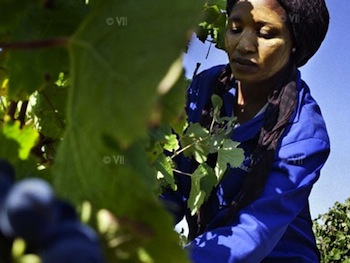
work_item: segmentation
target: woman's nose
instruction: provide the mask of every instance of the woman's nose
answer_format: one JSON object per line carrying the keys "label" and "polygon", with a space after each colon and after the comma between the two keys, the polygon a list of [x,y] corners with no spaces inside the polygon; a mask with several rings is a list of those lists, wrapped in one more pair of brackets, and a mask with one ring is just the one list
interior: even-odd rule
{"label": "woman's nose", "polygon": [[250,30],[245,30],[247,31],[242,32],[237,44],[236,49],[243,53],[252,53],[256,52],[257,48],[257,38],[256,33]]}

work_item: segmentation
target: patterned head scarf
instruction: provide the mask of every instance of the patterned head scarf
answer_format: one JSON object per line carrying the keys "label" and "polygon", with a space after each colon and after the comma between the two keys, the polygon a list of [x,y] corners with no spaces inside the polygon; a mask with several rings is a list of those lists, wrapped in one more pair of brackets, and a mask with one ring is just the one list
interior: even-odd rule
{"label": "patterned head scarf", "polygon": [[[298,68],[302,66],[316,53],[324,39],[328,30],[329,22],[329,13],[326,5],[325,0],[276,0],[286,12],[286,20],[290,26],[295,49],[294,58],[295,64]],[[229,15],[232,9],[239,0],[228,0],[226,10]]]}

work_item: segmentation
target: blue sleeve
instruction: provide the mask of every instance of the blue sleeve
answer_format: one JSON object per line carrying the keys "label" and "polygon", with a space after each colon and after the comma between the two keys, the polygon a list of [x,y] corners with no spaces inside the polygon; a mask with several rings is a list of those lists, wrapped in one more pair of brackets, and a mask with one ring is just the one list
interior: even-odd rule
{"label": "blue sleeve", "polygon": [[[251,204],[239,212],[235,219],[229,224],[223,227],[217,228],[203,234],[192,241],[187,247],[190,252],[192,261],[198,263],[214,262],[218,263],[255,262],[260,262],[270,254],[285,233],[287,229],[300,214],[303,209],[308,205],[308,199],[312,186],[317,180],[319,176],[320,170],[327,158],[329,153],[329,141],[318,138],[310,138],[300,140],[281,147],[274,163],[266,185],[261,196]],[[307,255],[306,249],[299,254]],[[302,229],[298,229],[301,233],[304,233]],[[310,228],[309,224],[304,228]],[[299,246],[302,251],[305,248]],[[314,238],[310,236],[305,238]]]}

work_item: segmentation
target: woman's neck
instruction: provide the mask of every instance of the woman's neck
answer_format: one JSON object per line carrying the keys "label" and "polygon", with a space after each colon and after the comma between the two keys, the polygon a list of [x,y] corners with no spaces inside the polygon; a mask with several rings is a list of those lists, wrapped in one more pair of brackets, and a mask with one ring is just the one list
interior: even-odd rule
{"label": "woman's neck", "polygon": [[273,77],[262,82],[256,83],[248,82],[250,83],[239,81],[237,89],[237,102],[235,106],[234,112],[236,117],[238,118],[238,122],[242,124],[243,123],[253,118],[264,106],[267,103],[269,95],[276,89],[280,88],[294,78],[294,72],[293,68],[288,65],[277,74]]}
{"label": "woman's neck", "polygon": [[253,118],[262,108],[267,102],[268,95],[269,93],[264,94],[262,93],[257,96],[257,94],[247,94],[246,90],[243,87],[242,83],[238,82],[237,97],[237,102],[235,106],[234,111],[235,115],[237,118],[238,123],[242,124],[247,121]]}

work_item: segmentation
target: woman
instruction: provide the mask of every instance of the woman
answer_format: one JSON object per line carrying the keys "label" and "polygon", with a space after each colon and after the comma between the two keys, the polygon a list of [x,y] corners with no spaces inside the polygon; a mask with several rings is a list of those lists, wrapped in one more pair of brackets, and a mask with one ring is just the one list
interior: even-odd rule
{"label": "woman", "polygon": [[[227,3],[228,24],[226,34],[226,48],[230,64],[223,66],[218,66],[203,72],[194,79],[188,92],[188,117],[190,122],[198,122],[205,126],[210,123],[212,107],[210,100],[211,95],[215,93],[222,97],[224,102],[222,115],[237,116],[237,124],[233,131],[232,140],[241,142],[240,146],[244,149],[246,158],[239,168],[231,168],[195,217],[191,217],[186,206],[190,184],[189,179],[184,176],[178,176],[179,190],[175,193],[166,193],[164,197],[178,202],[183,208],[176,215],[179,220],[185,213],[189,226],[191,241],[187,247],[193,262],[203,263],[208,262],[222,263],[231,262],[319,262],[319,254],[315,243],[308,203],[309,194],[329,154],[329,140],[324,122],[318,106],[310,94],[309,88],[301,79],[297,68],[303,65],[313,56],[320,46],[328,29],[329,15],[324,0],[232,0]],[[181,169],[191,172],[194,168],[191,160],[182,158],[177,162]]]}

